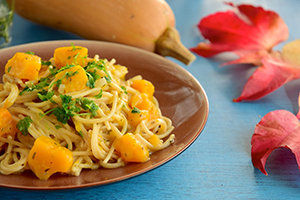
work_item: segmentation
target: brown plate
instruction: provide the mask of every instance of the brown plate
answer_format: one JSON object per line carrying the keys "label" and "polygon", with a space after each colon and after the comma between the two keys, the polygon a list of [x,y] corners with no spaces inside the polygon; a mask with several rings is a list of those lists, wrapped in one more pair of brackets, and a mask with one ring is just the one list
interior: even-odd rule
{"label": "brown plate", "polygon": [[178,65],[156,54],[135,48],[117,44],[96,41],[78,40],[67,40],[63,41],[54,41],[34,43],[11,47],[0,50],[0,74],[2,78],[6,61],[19,51],[23,52],[32,51],[44,60],[48,60],[53,55],[54,49],[61,46],[80,45],[88,48],[90,58],[97,54],[102,58],[110,59],[115,58],[118,63],[127,67],[129,72],[126,78],[129,78],[135,75],[140,75],[154,84],[155,88],[155,95],[159,102],[163,114],[171,119],[175,128],[173,132],[176,136],[175,143],[165,149],[152,154],[148,162],[140,164],[129,164],[124,167],[113,169],[83,170],[80,176],[76,177],[57,174],[51,176],[49,180],[45,181],[38,180],[32,172],[28,171],[21,174],[5,175],[0,175],[0,186],[13,188],[43,190],[78,188],[83,187],[101,185],[123,180],[144,173],[157,167],[169,161],[180,154],[186,149],[195,141],[202,131],[206,123],[208,117],[209,107],[208,100],[204,90],[197,80],[187,71]]}

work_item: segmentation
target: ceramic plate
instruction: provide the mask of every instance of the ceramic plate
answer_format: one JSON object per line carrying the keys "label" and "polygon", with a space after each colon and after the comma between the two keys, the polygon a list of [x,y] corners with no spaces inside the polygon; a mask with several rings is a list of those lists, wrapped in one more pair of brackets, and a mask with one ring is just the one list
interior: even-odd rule
{"label": "ceramic plate", "polygon": [[78,40],[69,40],[65,41],[54,41],[34,43],[11,47],[0,50],[0,76],[2,76],[6,62],[18,51],[24,52],[31,51],[42,58],[43,60],[47,60],[53,55],[54,49],[61,46],[80,45],[88,48],[90,58],[97,54],[102,58],[110,59],[115,58],[118,63],[127,67],[129,72],[126,79],[136,75],[140,75],[144,78],[151,81],[155,87],[155,95],[159,102],[163,114],[171,119],[175,128],[173,132],[176,137],[175,143],[167,148],[152,154],[148,162],[140,164],[129,164],[121,168],[113,169],[83,170],[80,176],[76,177],[57,174],[51,176],[49,180],[45,181],[38,180],[34,174],[30,171],[15,175],[0,175],[0,186],[13,188],[41,190],[62,189],[77,188],[107,184],[126,179],[146,172],[164,164],[177,156],[190,146],[197,138],[202,131],[207,121],[209,109],[208,100],[204,90],[198,81],[187,71],[182,67],[156,54],[135,48],[117,44],[96,41]]}

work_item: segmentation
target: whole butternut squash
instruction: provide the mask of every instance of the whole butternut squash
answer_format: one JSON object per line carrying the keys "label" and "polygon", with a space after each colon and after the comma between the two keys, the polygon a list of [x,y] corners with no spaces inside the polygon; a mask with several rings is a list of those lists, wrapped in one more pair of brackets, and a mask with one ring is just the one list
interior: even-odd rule
{"label": "whole butternut squash", "polygon": [[74,33],[82,37],[87,39],[107,41],[133,46],[157,53],[163,56],[172,56],[186,64],[191,63],[196,57],[181,43],[179,34],[175,28],[175,18],[172,10],[165,0],[73,0],[15,0],[15,11],[21,16],[34,22]]}

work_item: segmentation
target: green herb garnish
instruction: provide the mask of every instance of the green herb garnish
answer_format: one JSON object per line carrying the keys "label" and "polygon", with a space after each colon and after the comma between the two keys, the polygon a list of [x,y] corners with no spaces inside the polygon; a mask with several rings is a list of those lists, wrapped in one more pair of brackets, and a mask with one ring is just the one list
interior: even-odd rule
{"label": "green herb garnish", "polygon": [[43,61],[42,59],[41,64],[44,65],[50,66],[52,64],[51,61]]}
{"label": "green herb garnish", "polygon": [[76,132],[77,134],[83,138],[84,138],[82,131],[78,131],[80,132]]}
{"label": "green herb garnish", "polygon": [[124,92],[125,94],[129,94],[128,93],[125,86],[121,86],[121,88]]}
{"label": "green herb garnish", "polygon": [[24,54],[35,55],[35,53],[30,51],[26,51],[28,52],[24,52],[26,53]]}
{"label": "green herb garnish", "polygon": [[45,115],[50,114],[50,115],[52,114],[56,117],[58,121],[64,124],[66,124],[70,118],[71,117],[75,115],[76,113],[80,111],[80,108],[76,106],[75,107],[76,101],[72,101],[72,97],[67,95],[60,95],[62,106],[58,106],[46,112],[45,111]]}
{"label": "green herb garnish", "polygon": [[[80,72],[76,71],[74,72],[66,72],[61,78],[54,82],[48,87],[52,88],[55,84],[58,88],[61,84],[63,79],[65,78],[69,78],[73,76],[74,76]],[[64,67],[57,71],[56,73],[58,73],[64,70],[68,69],[75,66],[73,65],[68,65]]]}
{"label": "green herb garnish", "polygon": [[30,126],[31,123],[33,123],[33,120],[28,116],[27,116],[21,120],[17,122],[16,126],[19,131],[21,131],[24,136],[28,135],[28,130]]}
{"label": "green herb garnish", "polygon": [[[64,95],[60,95],[61,101],[62,99],[61,105],[54,108],[46,112],[45,115],[49,114],[53,114],[60,123],[66,124],[71,117],[78,115],[86,115],[84,114],[91,115],[92,118],[93,117],[97,115],[97,111],[99,107],[94,101],[86,98],[80,98],[72,99],[72,96]],[[80,110],[81,112],[83,110],[81,109],[89,111],[91,113],[88,113],[80,114]]]}
{"label": "green herb garnish", "polygon": [[80,106],[85,110],[89,110],[91,113],[91,117],[93,117],[97,115],[97,111],[99,108],[99,106],[92,100],[85,98],[81,98],[79,102]]}
{"label": "green herb garnish", "polygon": [[37,93],[38,98],[42,101],[47,101],[48,99],[51,103],[56,104],[56,103],[52,98],[54,95],[54,91],[46,92],[48,91],[43,90],[42,91]]}
{"label": "green herb garnish", "polygon": [[56,125],[55,126],[55,127],[57,130],[61,128],[62,128],[62,126]]}
{"label": "green herb garnish", "polygon": [[20,97],[23,93],[27,92],[30,92],[34,90],[38,90],[42,89],[47,86],[49,86],[49,83],[50,79],[48,78],[41,78],[39,81],[39,83],[35,85],[30,86],[28,85],[25,86],[23,90],[19,93]]}
{"label": "green herb garnish", "polygon": [[131,113],[136,113],[140,114],[141,112],[138,108],[134,107],[131,111]]}
{"label": "green herb garnish", "polygon": [[[95,68],[101,70],[105,72],[106,76],[104,77],[108,83],[111,83],[111,79],[112,79],[108,72],[107,72],[104,61],[102,60],[100,60],[96,62],[95,61],[89,62],[88,63],[86,67],[84,68],[86,72],[89,72],[89,70]],[[99,78],[97,77],[98,78],[94,80],[96,80]],[[100,76],[99,77],[100,79]]]}
{"label": "green herb garnish", "polygon": [[88,81],[86,85],[91,88],[94,88],[95,86],[95,81],[100,78],[100,75],[96,73],[96,70],[92,71],[93,72],[89,71],[86,71],[86,73],[88,77]]}
{"label": "green herb garnish", "polygon": [[94,97],[98,99],[100,99],[102,96],[103,90],[101,89],[99,93],[100,94],[95,95]]}
{"label": "green herb garnish", "polygon": [[83,48],[76,48],[76,46],[72,43],[71,42],[72,50],[73,51],[74,51],[82,49]]}

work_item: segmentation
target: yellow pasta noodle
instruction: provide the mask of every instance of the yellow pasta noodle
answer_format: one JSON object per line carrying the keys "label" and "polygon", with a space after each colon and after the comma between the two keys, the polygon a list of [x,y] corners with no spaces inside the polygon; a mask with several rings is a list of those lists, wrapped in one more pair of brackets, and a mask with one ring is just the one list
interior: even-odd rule
{"label": "yellow pasta noodle", "polygon": [[[0,136],[0,173],[7,175],[14,173],[19,173],[26,170],[32,170],[39,179],[47,180],[53,173],[60,173],[78,176],[83,169],[113,168],[122,167],[128,162],[145,162],[149,160],[151,153],[165,148],[174,142],[175,137],[172,133],[173,127],[170,119],[162,115],[157,101],[153,95],[154,89],[152,83],[139,76],[126,80],[127,67],[116,64],[115,60],[100,59],[97,54],[92,58],[87,56],[87,48],[72,45],[68,47],[61,47],[55,50],[53,57],[48,61],[41,61],[38,56],[31,52],[21,53],[9,60],[5,68],[5,73],[2,78],[3,82],[0,86],[0,113],[3,109],[3,116],[11,117],[4,121],[5,117],[0,120],[0,129],[5,131]],[[63,172],[57,162],[42,160],[46,151],[55,154],[65,154],[72,155],[71,163],[64,163]],[[5,123],[11,118],[16,129],[4,129]],[[32,70],[37,70],[38,74],[36,79],[31,75]],[[37,142],[45,142],[45,148],[39,148]],[[22,73],[18,73],[24,64],[27,69],[22,69]],[[25,58],[32,63],[28,63],[20,58]],[[37,163],[43,167],[36,167]],[[65,160],[60,155],[59,159]],[[35,56],[32,60],[30,56]],[[45,140],[45,136],[50,139]]]}

